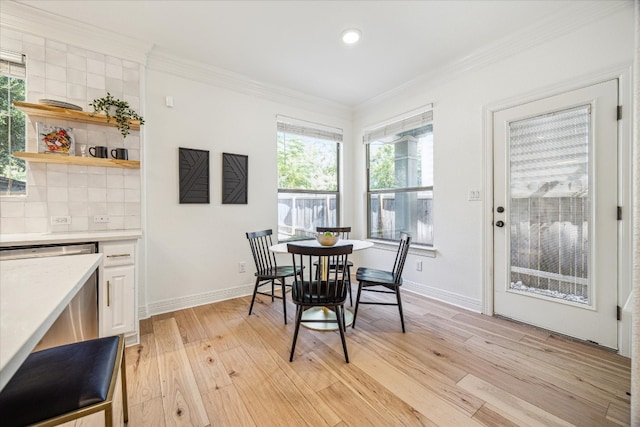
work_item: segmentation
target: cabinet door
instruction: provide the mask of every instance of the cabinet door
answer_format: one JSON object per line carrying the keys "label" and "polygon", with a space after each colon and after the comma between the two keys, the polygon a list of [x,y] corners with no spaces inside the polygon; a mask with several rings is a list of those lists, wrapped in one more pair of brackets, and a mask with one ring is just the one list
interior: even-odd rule
{"label": "cabinet door", "polygon": [[101,283],[100,319],[101,329],[101,336],[106,336],[135,331],[135,308],[133,303],[134,299],[134,281],[135,267],[132,265],[104,268]]}

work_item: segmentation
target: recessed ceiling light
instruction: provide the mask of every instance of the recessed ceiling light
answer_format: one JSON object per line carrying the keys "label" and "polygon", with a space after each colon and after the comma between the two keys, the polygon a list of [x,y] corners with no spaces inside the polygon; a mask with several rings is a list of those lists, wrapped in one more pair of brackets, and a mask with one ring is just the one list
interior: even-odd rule
{"label": "recessed ceiling light", "polygon": [[342,41],[346,44],[350,45],[354,44],[358,42],[361,36],[361,31],[357,29],[347,29],[349,30],[345,30],[342,34]]}

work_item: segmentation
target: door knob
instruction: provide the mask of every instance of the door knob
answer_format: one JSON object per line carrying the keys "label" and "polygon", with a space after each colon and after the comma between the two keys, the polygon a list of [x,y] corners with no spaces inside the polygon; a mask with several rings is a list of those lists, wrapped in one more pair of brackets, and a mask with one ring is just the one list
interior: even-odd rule
{"label": "door knob", "polygon": [[498,221],[494,224],[498,227],[502,228],[504,226],[504,222],[500,220]]}

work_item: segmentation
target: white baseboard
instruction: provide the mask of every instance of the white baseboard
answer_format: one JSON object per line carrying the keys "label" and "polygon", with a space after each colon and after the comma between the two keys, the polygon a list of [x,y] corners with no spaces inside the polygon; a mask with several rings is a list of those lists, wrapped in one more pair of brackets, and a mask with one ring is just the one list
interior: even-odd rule
{"label": "white baseboard", "polygon": [[253,291],[254,284],[249,284],[238,287],[212,291],[173,299],[154,302],[149,303],[147,306],[139,308],[139,319],[145,319],[151,316],[193,307],[231,299],[251,295]]}
{"label": "white baseboard", "polygon": [[[151,316],[188,308],[222,301],[249,295],[253,292],[253,283],[238,287],[212,291],[200,294],[187,296],[174,299],[154,302],[150,303],[146,306],[139,308],[139,319],[145,319]],[[431,287],[420,283],[403,280],[402,289],[408,291],[476,312],[482,312],[482,304],[480,300],[471,298],[444,290]]]}
{"label": "white baseboard", "polygon": [[482,300],[470,298],[469,297],[433,287],[423,284],[406,280],[403,280],[402,289],[421,295],[475,312],[482,313]]}

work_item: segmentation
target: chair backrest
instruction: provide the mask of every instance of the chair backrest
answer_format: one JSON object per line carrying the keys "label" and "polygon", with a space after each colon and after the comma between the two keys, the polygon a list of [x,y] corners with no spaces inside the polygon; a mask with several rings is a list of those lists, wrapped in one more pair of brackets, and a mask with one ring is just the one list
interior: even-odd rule
{"label": "chair backrest", "polygon": [[398,249],[394,263],[393,272],[395,283],[400,283],[404,266],[408,252],[411,240],[411,236],[407,233],[401,232],[400,237],[400,241]]}
{"label": "chair backrest", "polygon": [[287,244],[288,252],[292,254],[294,268],[301,269],[302,273],[295,278],[292,288],[292,300],[301,303],[342,302],[346,299],[348,287],[348,271],[347,267],[348,256],[353,250],[353,245],[349,245],[329,247],[312,247],[293,244]]}
{"label": "chair backrest", "polygon": [[316,231],[319,233],[328,232],[339,233],[341,239],[347,239],[347,241],[350,237],[351,227],[316,227]]}
{"label": "chair backrest", "polygon": [[258,273],[277,267],[275,254],[269,250],[269,247],[273,245],[272,240],[272,229],[253,232],[247,232],[246,235],[250,245],[256,268]]}

